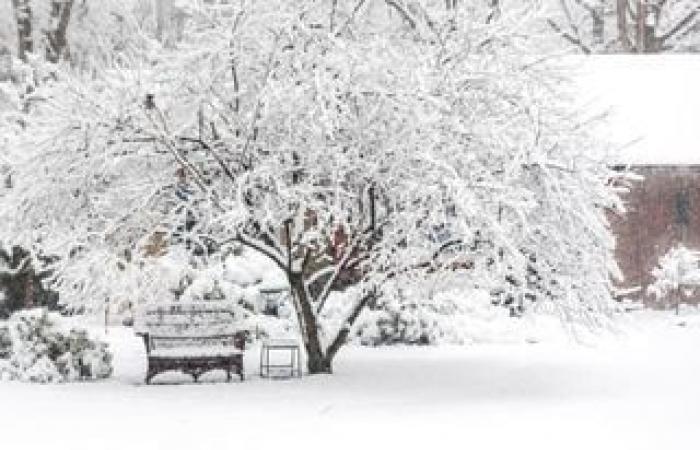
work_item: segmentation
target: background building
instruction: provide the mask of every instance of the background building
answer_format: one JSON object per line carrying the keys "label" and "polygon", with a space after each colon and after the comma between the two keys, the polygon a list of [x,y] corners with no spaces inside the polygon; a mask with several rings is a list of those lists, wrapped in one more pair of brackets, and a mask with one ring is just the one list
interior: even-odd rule
{"label": "background building", "polygon": [[[604,129],[605,137],[614,143],[611,161],[639,175],[641,179],[632,183],[630,190],[624,197],[628,213],[623,217],[610,217],[617,240],[617,260],[625,278],[619,287],[631,297],[643,300],[647,306],[666,307],[645,291],[652,281],[651,272],[660,257],[676,244],[682,244],[691,249],[700,249],[700,82],[700,55],[612,55],[587,57],[580,65],[582,75],[579,82],[585,107],[595,111],[608,113],[609,123]],[[700,303],[700,294],[690,292],[685,301]]]}

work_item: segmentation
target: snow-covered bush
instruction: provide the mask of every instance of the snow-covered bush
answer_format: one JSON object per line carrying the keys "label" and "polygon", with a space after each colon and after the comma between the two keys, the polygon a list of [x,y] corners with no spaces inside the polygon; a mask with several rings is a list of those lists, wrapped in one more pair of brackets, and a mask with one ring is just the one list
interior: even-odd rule
{"label": "snow-covered bush", "polygon": [[385,298],[370,307],[363,315],[356,331],[357,336],[363,345],[384,345],[401,343],[406,344],[435,344],[446,341],[451,341],[454,336],[453,330],[454,316],[458,311],[457,305],[451,298],[442,296],[421,300],[409,299],[410,294],[400,292],[395,296]]}
{"label": "snow-covered bush", "polygon": [[488,289],[470,289],[456,288],[427,295],[407,291],[403,296],[395,297],[390,301],[375,305],[363,312],[353,330],[352,337],[354,342],[362,345],[375,346],[399,344],[418,345],[444,345],[480,343],[528,343],[566,339],[569,331],[561,326],[560,319],[556,313],[545,308],[532,308],[519,315],[512,315],[509,309],[493,302],[493,298]]}
{"label": "snow-covered bush", "polygon": [[5,360],[0,360],[0,379],[7,379],[42,383],[75,381],[81,379],[98,379],[110,377],[112,370],[112,356],[108,349],[107,344],[90,338],[84,329],[62,326],[60,316],[42,309],[35,309],[15,313],[0,329],[0,354],[3,348],[9,349],[8,356]]}
{"label": "snow-covered bush", "polygon": [[184,282],[185,287],[178,298],[187,301],[231,301],[241,306],[245,313],[238,327],[249,332],[250,339],[287,336],[295,332],[288,296],[288,287],[283,273],[265,257],[252,250],[242,250],[222,257],[220,262],[203,269],[191,273],[192,278]]}
{"label": "snow-covered bush", "polygon": [[465,290],[457,289],[426,295],[408,291],[386,298],[369,308],[360,318],[353,334],[355,338],[360,344],[373,346],[399,344],[433,345],[438,344],[462,344],[471,342],[500,341],[499,332],[504,326],[510,329],[518,326],[519,318],[512,316],[507,308],[494,304],[491,296],[487,290]]}
{"label": "snow-covered bush", "polygon": [[[176,301],[191,302],[224,301],[240,306],[237,328],[248,331],[251,339],[292,334],[294,328],[287,284],[284,273],[267,258],[255,251],[237,246],[231,246],[220,249],[207,259],[194,258],[179,246],[171,246],[166,253],[156,258],[152,258],[143,265],[149,277],[161,274],[153,279],[159,282],[144,283],[138,291],[138,297],[132,298],[138,309],[138,304]],[[133,322],[133,309],[125,309],[124,311],[112,310],[110,318],[117,323]]]}
{"label": "snow-covered bush", "polygon": [[679,305],[681,290],[692,290],[700,285],[700,252],[688,249],[681,244],[672,248],[660,258],[658,263],[652,270],[652,274],[654,281],[647,289],[649,293],[656,297],[660,302],[672,295],[676,295],[676,305]]}

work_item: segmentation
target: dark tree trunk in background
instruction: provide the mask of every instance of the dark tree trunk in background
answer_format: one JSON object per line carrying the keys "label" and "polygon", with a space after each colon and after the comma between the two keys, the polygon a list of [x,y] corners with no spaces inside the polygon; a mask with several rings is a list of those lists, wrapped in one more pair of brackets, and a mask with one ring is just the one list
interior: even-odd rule
{"label": "dark tree trunk in background", "polygon": [[631,51],[632,47],[631,40],[628,33],[628,27],[627,18],[629,5],[628,4],[628,0],[617,0],[617,9],[616,7],[617,17],[618,39],[623,51]]}
{"label": "dark tree trunk in background", "polygon": [[12,0],[13,10],[17,29],[18,47],[18,56],[23,61],[27,61],[27,54],[34,52],[34,43],[32,34],[32,11],[30,3],[30,0]]}
{"label": "dark tree trunk in background", "polygon": [[486,23],[489,24],[500,18],[501,13],[501,9],[500,0],[489,0],[489,4],[490,10],[488,17],[487,15]]}
{"label": "dark tree trunk in background", "polygon": [[67,31],[71,16],[71,12],[74,0],[51,0],[50,21],[46,34],[47,45],[46,46],[46,58],[48,62],[56,63],[62,59],[66,59],[68,55],[67,36]]}
{"label": "dark tree trunk in background", "polygon": [[591,10],[592,24],[592,31],[594,42],[594,44],[600,48],[604,47],[605,43],[605,0],[595,0],[598,2],[593,5]]}

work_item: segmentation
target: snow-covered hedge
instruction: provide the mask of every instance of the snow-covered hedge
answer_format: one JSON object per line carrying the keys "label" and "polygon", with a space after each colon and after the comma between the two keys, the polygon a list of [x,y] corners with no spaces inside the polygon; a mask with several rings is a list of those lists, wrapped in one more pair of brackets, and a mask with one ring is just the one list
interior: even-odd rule
{"label": "snow-covered hedge", "polygon": [[398,344],[420,345],[465,344],[516,343],[550,341],[557,342],[570,339],[570,332],[563,327],[557,314],[543,308],[527,311],[523,315],[515,316],[510,313],[509,309],[494,303],[489,291],[481,289],[455,289],[427,295],[407,292],[402,296],[395,296],[386,300],[363,312],[353,331],[352,337],[355,342],[362,345],[375,346]]}
{"label": "snow-covered hedge", "polygon": [[402,298],[392,298],[381,302],[365,312],[356,332],[361,343],[365,345],[387,345],[400,343],[407,344],[436,344],[450,339],[453,327],[449,316],[455,313],[456,307],[451,301],[441,301],[409,302]]}
{"label": "snow-covered hedge", "polygon": [[0,379],[5,379],[44,383],[76,381],[82,379],[97,379],[109,377],[112,372],[112,356],[108,349],[107,344],[90,338],[84,329],[63,326],[60,316],[41,308],[14,313],[7,322],[0,325],[0,357],[5,354],[4,358],[0,359]]}

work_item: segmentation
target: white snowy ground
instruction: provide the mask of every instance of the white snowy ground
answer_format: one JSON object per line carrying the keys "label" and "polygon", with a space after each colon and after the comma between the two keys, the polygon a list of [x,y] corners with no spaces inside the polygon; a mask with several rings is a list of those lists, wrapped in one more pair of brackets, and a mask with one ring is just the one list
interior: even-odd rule
{"label": "white snowy ground", "polygon": [[[248,352],[247,370],[251,376],[246,382],[185,384],[170,383],[188,380],[177,376],[160,378],[170,384],[141,385],[145,361],[141,343],[125,328],[111,328],[108,337],[114,344],[116,371],[109,381],[67,385],[36,385],[0,382],[0,449],[105,450],[147,449],[194,450],[249,448],[337,448],[582,449],[697,449],[700,441],[700,314],[677,319],[670,314],[639,312],[622,333],[605,335],[586,345],[566,341],[532,344],[491,344],[430,348],[346,348],[340,354],[334,375],[279,381],[264,380],[257,377],[257,351]],[[216,373],[208,381],[222,380]]]}

